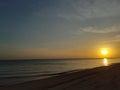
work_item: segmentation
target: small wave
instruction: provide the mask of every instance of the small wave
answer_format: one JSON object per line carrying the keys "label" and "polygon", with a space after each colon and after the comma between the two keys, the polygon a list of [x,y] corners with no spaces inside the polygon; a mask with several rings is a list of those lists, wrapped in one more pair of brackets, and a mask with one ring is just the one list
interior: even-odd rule
{"label": "small wave", "polygon": [[47,76],[51,76],[58,75],[60,73],[57,73],[53,74],[48,74],[36,75],[23,75],[25,76],[19,75],[14,76],[16,75],[11,76],[13,75],[9,76],[6,76],[0,77],[0,80],[5,79],[12,79],[21,78],[25,78],[36,77]]}

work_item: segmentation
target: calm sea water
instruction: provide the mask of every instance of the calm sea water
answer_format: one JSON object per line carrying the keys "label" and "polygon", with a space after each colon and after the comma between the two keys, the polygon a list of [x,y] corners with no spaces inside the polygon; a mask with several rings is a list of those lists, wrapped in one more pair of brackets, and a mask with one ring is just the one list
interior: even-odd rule
{"label": "calm sea water", "polygon": [[[47,76],[51,76],[55,73],[58,73],[68,71],[79,69],[94,68],[92,67],[104,66],[106,62],[106,60],[104,63],[104,59],[81,59],[79,60],[6,60],[8,61],[2,60],[0,62],[0,85],[5,85],[10,84],[21,83],[27,81],[34,80],[47,77]],[[120,59],[107,59],[107,63],[108,65],[114,63],[120,63]]]}

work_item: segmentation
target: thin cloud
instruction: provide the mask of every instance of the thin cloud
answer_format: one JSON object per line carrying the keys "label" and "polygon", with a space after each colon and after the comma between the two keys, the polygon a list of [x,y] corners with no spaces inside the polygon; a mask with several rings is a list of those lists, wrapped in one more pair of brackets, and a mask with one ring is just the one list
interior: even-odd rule
{"label": "thin cloud", "polygon": [[[119,6],[120,2],[117,0],[76,0],[78,1],[69,0],[69,2],[65,2],[68,4],[64,4],[61,9],[62,12],[57,12],[57,16],[62,18],[69,19],[76,19],[83,20],[95,18],[100,18],[111,17],[115,17],[120,15],[119,9],[120,11],[120,4]],[[65,7],[69,7],[70,8],[65,8]],[[67,6],[64,6],[65,5]]]}
{"label": "thin cloud", "polygon": [[92,26],[83,28],[80,29],[80,31],[94,33],[102,33],[100,34],[110,33],[119,32],[120,30],[120,26],[114,25],[110,27],[101,28]]}
{"label": "thin cloud", "polygon": [[119,34],[114,36],[113,37],[106,41],[104,42],[107,43],[113,43],[120,42],[120,35]]}

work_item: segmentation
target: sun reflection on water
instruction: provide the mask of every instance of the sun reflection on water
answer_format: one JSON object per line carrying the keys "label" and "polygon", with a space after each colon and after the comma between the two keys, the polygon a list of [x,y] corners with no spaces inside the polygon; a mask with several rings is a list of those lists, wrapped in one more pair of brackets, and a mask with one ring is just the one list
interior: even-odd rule
{"label": "sun reflection on water", "polygon": [[103,61],[104,66],[108,66],[108,62],[107,58],[104,58]]}

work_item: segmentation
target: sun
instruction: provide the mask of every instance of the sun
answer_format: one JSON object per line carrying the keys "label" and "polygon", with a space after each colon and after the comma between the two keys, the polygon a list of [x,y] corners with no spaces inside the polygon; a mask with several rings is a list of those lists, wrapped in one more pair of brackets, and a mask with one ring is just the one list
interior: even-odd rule
{"label": "sun", "polygon": [[107,55],[108,54],[108,50],[104,49],[102,51],[101,49],[101,53],[104,55]]}

